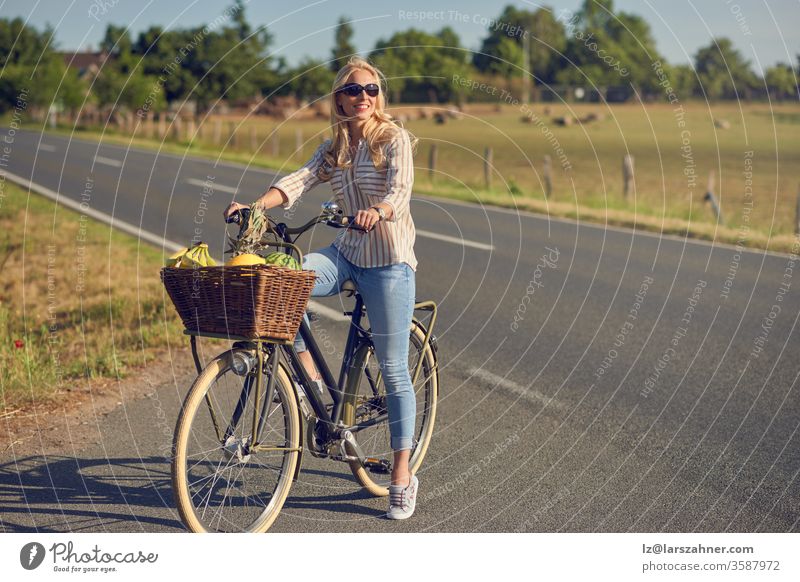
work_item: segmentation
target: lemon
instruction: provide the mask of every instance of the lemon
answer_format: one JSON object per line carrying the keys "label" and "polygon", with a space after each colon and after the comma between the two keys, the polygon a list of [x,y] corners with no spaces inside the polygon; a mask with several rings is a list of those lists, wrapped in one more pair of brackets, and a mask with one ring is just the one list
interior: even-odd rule
{"label": "lemon", "polygon": [[228,260],[225,264],[225,266],[247,266],[252,265],[265,264],[264,258],[258,255],[252,254],[242,254]]}

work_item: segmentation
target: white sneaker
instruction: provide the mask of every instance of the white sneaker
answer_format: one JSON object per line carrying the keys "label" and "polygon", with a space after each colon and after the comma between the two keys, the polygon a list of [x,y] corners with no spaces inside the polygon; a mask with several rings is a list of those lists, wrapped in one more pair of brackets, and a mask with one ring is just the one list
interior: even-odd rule
{"label": "white sneaker", "polygon": [[389,497],[390,507],[387,515],[387,519],[400,520],[409,518],[414,513],[419,484],[417,477],[415,475],[411,477],[409,485],[405,488],[400,485],[389,485]]}

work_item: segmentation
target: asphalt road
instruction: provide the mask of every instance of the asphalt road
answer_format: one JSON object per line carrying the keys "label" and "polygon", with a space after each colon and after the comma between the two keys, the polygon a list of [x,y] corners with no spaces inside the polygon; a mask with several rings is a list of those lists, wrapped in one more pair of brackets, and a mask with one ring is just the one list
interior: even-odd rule
{"label": "asphalt road", "polygon": [[[798,351],[798,264],[788,256],[736,250],[730,247],[417,196],[411,208],[419,233],[416,245],[418,298],[438,301],[442,385],[435,437],[422,471],[418,512],[408,522],[389,522],[381,517],[387,501],[363,495],[343,464],[305,458],[304,470],[272,531],[570,531],[732,531],[787,532],[800,530]],[[169,488],[168,436],[156,425],[154,402],[165,411],[170,430],[191,376],[158,380],[154,398],[128,402],[100,422],[101,444],[55,457],[0,458],[0,529],[7,531],[182,531]],[[225,240],[221,212],[231,199],[252,202],[275,178],[271,171],[19,131],[6,170],[159,237],[185,243],[199,230],[218,257]],[[324,185],[308,193],[292,215],[277,217],[294,224],[312,215],[332,192]],[[336,337],[345,332],[340,322],[322,316],[316,325]],[[335,235],[320,228],[304,246],[318,249]],[[347,304],[331,298],[320,303],[335,310]],[[215,194],[204,194],[202,183],[211,180]]]}

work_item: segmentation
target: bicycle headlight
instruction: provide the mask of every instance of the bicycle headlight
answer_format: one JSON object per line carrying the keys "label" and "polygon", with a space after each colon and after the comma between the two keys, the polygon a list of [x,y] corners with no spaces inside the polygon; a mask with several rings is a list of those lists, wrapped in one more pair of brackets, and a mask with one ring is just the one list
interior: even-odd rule
{"label": "bicycle headlight", "polygon": [[255,365],[255,359],[251,353],[242,351],[238,351],[233,354],[232,359],[231,367],[235,374],[242,376],[248,375]]}

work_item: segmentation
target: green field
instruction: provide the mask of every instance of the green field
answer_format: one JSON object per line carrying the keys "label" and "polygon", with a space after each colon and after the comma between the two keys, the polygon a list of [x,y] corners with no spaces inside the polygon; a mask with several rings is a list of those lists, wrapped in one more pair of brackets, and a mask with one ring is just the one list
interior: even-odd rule
{"label": "green field", "polygon": [[[647,229],[787,251],[793,238],[800,176],[800,108],[797,104],[735,103],[708,104],[700,101],[681,104],[682,114],[669,104],[575,105],[532,105],[528,111],[519,106],[467,105],[462,118],[438,123],[430,115],[443,107],[405,106],[393,108],[394,115],[411,115],[405,126],[420,138],[416,160],[416,191],[425,194],[513,207],[598,222],[643,227]],[[223,158],[284,170],[293,169],[308,158],[325,133],[326,120],[277,121],[255,116],[237,118],[228,116],[221,124],[219,143],[215,143],[216,117],[194,127],[193,139],[187,138],[188,123],[178,132],[180,139],[159,140],[157,127],[139,126],[135,145]],[[622,159],[626,153],[634,156],[635,174],[634,190],[626,200],[623,195]],[[722,223],[718,225],[709,203],[704,201],[709,175],[714,171],[714,193],[721,207]],[[552,195],[545,200],[542,171],[545,154],[552,158]],[[588,124],[558,125],[552,119],[564,116],[583,118],[593,112],[603,118]],[[487,188],[484,170],[485,148],[492,148],[491,188]],[[123,135],[107,130],[102,139],[130,142],[130,132]],[[438,148],[436,169],[431,178],[429,170],[430,150],[434,143]],[[424,108],[430,114],[426,120],[414,115]],[[278,135],[278,156],[274,155],[273,136]],[[302,147],[296,150],[299,129]],[[716,128],[715,119],[728,128]]]}

